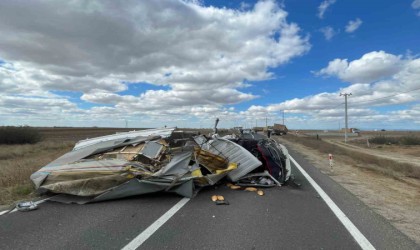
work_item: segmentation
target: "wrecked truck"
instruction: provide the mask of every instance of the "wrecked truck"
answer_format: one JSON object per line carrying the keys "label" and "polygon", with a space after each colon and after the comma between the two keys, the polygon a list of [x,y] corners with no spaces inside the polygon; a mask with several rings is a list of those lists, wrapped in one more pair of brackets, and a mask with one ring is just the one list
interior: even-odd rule
{"label": "wrecked truck", "polygon": [[268,187],[282,185],[288,181],[291,173],[289,156],[286,148],[271,139],[253,140],[232,136],[229,140],[216,134],[207,136],[196,134],[176,138],[177,131],[173,128],[161,128],[127,132],[78,141],[72,150],[43,167],[30,176],[39,194],[57,194],[49,199],[61,202],[82,204],[158,192],[171,192],[186,197],[193,197],[200,188],[215,185],[224,181],[234,182],[238,185]]}

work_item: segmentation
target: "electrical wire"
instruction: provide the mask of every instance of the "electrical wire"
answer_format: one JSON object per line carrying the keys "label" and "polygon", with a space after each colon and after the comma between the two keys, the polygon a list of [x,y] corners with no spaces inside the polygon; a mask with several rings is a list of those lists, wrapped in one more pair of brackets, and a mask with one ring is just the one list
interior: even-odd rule
{"label": "electrical wire", "polygon": [[378,100],[385,99],[387,98],[396,96],[402,94],[412,92],[419,90],[420,90],[420,87],[418,88],[407,91],[401,92],[396,94],[383,97],[379,98],[377,98],[369,100],[354,102],[349,102],[349,104],[366,103]]}
{"label": "electrical wire", "polygon": [[[349,102],[348,103],[349,105],[363,103],[367,103],[372,102],[374,101],[388,98],[402,94],[412,92],[419,90],[420,90],[420,86],[419,88],[417,88],[410,90],[387,96],[379,98],[372,99],[363,101]],[[334,109],[340,106],[345,104],[344,102],[337,105],[324,107],[317,109],[318,110],[327,110]]]}

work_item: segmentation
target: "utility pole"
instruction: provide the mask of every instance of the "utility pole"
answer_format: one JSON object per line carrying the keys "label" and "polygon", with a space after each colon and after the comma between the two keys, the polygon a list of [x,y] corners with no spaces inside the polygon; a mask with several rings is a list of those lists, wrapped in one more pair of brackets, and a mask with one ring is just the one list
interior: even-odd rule
{"label": "utility pole", "polygon": [[348,114],[347,109],[348,111],[347,106],[347,97],[352,95],[352,93],[340,93],[340,96],[344,96],[345,98],[345,143],[347,143],[347,139],[348,123]]}
{"label": "utility pole", "polygon": [[284,120],[284,109],[282,113],[283,119],[283,125],[285,125]]}

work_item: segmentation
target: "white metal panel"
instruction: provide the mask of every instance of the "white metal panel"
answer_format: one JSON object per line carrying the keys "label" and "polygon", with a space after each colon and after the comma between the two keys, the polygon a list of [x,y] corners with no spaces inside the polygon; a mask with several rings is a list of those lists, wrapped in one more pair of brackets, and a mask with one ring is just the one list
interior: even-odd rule
{"label": "white metal panel", "polygon": [[232,181],[236,181],[256,168],[263,164],[253,155],[247,150],[241,146],[233,142],[223,138],[220,138],[216,136],[212,139],[206,142],[205,136],[198,136],[193,139],[204,149],[211,152],[211,153],[225,157],[231,162],[238,163],[238,168],[228,173],[228,176]]}
{"label": "white metal panel", "polygon": [[73,150],[77,150],[100,142],[115,140],[120,139],[129,139],[142,136],[146,137],[149,136],[158,135],[162,137],[163,138],[169,137],[172,133],[175,128],[163,128],[159,129],[151,129],[143,130],[118,133],[111,135],[104,136],[88,139],[82,140],[76,143],[75,148],[74,146]]}

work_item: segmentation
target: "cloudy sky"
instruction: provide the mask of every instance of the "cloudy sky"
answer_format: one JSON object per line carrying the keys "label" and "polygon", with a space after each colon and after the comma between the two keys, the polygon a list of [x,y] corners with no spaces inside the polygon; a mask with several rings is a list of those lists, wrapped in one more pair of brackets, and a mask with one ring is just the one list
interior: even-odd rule
{"label": "cloudy sky", "polygon": [[282,123],[283,117],[290,128],[337,129],[344,126],[344,99],[339,93],[349,93],[349,126],[365,129],[420,129],[420,0],[387,1],[377,0],[339,0],[227,1],[187,1],[163,0],[105,1],[101,0],[39,1],[1,0],[0,6],[0,125],[60,126],[149,127],[175,126],[182,127],[210,127],[217,116],[221,119],[220,127],[265,125],[266,118],[269,123]]}

